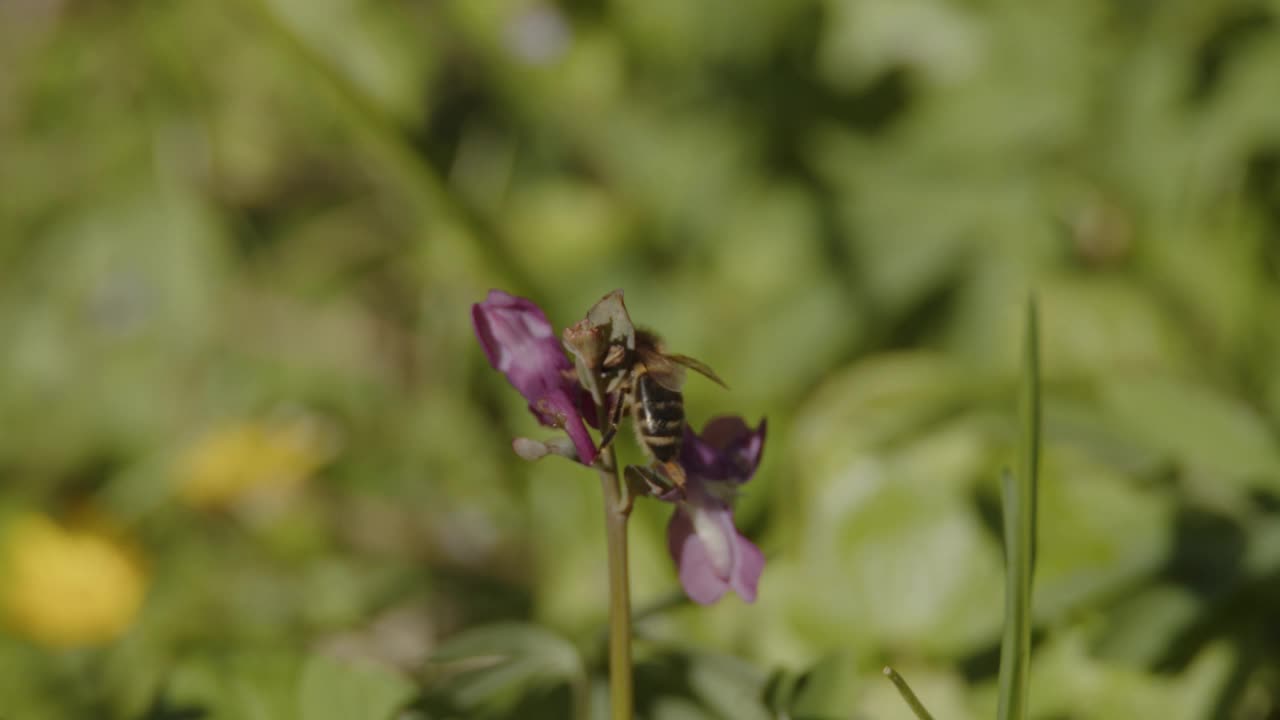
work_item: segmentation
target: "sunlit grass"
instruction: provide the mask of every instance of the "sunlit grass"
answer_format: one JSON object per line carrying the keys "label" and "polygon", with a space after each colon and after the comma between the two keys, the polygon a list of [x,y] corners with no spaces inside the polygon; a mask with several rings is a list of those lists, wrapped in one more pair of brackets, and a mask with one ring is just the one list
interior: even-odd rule
{"label": "sunlit grass", "polygon": [[[1020,440],[1018,448],[1019,473],[1015,474],[1007,470],[1002,474],[1003,510],[1006,569],[1005,586],[1006,600],[1000,663],[998,720],[1022,720],[1026,717],[1030,668],[1030,648],[1032,589],[1036,548],[1036,523],[1041,421],[1038,312],[1033,298],[1028,304],[1024,340],[1024,357],[1020,388]],[[887,666],[883,672],[893,683],[919,720],[932,720],[932,716],[901,675]]]}

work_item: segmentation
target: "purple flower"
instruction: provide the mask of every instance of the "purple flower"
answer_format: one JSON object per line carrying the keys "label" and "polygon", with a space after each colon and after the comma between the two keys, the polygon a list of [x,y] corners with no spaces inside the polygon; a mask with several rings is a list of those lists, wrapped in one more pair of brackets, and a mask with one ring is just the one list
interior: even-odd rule
{"label": "purple flower", "polygon": [[696,602],[704,605],[716,602],[731,588],[749,603],[755,600],[758,581],[764,566],[764,556],[757,547],[738,532],[733,523],[731,503],[738,487],[753,476],[761,459],[766,428],[764,420],[754,431],[739,417],[719,417],[707,423],[700,437],[686,426],[680,460],[687,474],[686,496],[678,505],[668,526],[668,547],[678,567],[680,580],[688,596]]}
{"label": "purple flower", "polygon": [[472,305],[472,316],[476,334],[491,365],[502,373],[529,403],[529,408],[543,425],[564,429],[572,440],[580,461],[588,465],[594,462],[598,451],[584,424],[583,401],[585,392],[576,377],[573,364],[567,357],[544,312],[532,301],[492,289],[485,301]]}

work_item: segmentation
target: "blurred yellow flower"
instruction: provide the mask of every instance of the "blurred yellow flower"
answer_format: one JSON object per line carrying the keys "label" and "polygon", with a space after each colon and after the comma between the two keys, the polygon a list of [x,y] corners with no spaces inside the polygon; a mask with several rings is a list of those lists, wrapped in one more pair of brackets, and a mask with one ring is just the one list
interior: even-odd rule
{"label": "blurred yellow flower", "polygon": [[6,618],[14,630],[36,642],[53,647],[80,647],[104,643],[117,637],[133,623],[143,602],[147,578],[133,552],[122,542],[106,533],[87,528],[81,529],[62,527],[43,515],[28,515],[13,521],[6,534],[4,549],[4,572],[2,593]]}
{"label": "blurred yellow flower", "polygon": [[280,495],[297,487],[331,457],[331,445],[314,421],[301,419],[288,421],[250,421],[213,430],[188,449],[180,459],[178,468],[181,496],[187,503],[200,508],[223,508],[251,495]]}

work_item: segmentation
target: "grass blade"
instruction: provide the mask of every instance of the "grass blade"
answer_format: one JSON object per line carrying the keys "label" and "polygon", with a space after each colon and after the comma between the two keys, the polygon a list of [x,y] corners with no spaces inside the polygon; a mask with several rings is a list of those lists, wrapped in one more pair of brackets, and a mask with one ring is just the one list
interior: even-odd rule
{"label": "grass blade", "polygon": [[1036,519],[1041,420],[1038,322],[1036,305],[1033,300],[1028,304],[1024,363],[1020,392],[1020,416],[1019,471],[1016,477],[1006,470],[1002,478],[1004,526],[1006,557],[1006,604],[1000,666],[998,720],[1023,720],[1027,714],[1030,655],[1032,585],[1036,548]]}
{"label": "grass blade", "polygon": [[1019,451],[1019,475],[1029,496],[1029,569],[1027,579],[1028,603],[1030,602],[1030,590],[1038,549],[1037,517],[1038,509],[1039,462],[1041,445],[1042,419],[1038,308],[1034,297],[1028,301],[1024,345],[1024,361],[1020,399],[1021,441]]}
{"label": "grass blade", "polygon": [[897,688],[900,694],[919,720],[933,720],[932,716],[923,705],[909,686],[904,678],[891,667],[886,666],[883,670],[883,672]]}

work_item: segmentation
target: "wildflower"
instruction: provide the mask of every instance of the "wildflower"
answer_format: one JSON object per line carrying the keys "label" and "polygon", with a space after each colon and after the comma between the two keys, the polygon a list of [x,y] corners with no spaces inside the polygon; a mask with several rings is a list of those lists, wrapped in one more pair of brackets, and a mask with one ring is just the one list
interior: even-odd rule
{"label": "wildflower", "polygon": [[[484,302],[472,306],[476,332],[489,360],[529,402],[530,409],[543,424],[566,429],[573,448],[563,438],[544,442],[518,437],[512,447],[520,457],[533,461],[550,454],[574,456],[590,466],[600,453],[586,427],[587,420],[595,420],[596,402],[583,386],[584,381],[593,388],[605,416],[625,401],[615,382],[631,369],[631,360],[646,333],[633,328],[620,291],[611,292],[592,307],[583,320],[565,329],[564,345],[576,360],[580,379],[542,311],[533,302],[492,289]],[[708,423],[700,436],[684,424],[678,461],[653,468],[627,468],[627,488],[634,494],[621,500],[616,514],[625,519],[637,495],[650,495],[677,505],[668,527],[668,545],[687,595],[699,604],[713,604],[731,589],[753,603],[764,562],[763,554],[733,524],[732,503],[738,487],[753,477],[761,459],[765,434],[764,421],[754,431],[739,417],[720,417]],[[671,360],[719,379],[700,363],[684,356],[667,356]],[[612,456],[599,468],[603,472],[616,472]],[[662,477],[673,470],[684,476],[683,484],[670,477]]]}
{"label": "wildflower", "polygon": [[759,578],[764,567],[764,557],[760,550],[737,531],[732,519],[732,503],[738,487],[753,477],[761,459],[766,428],[764,420],[754,431],[739,417],[720,417],[708,422],[700,436],[686,426],[680,459],[687,475],[685,497],[681,499],[672,494],[662,497],[678,504],[668,526],[668,548],[678,567],[681,583],[690,598],[701,605],[715,603],[731,588],[748,602],[754,602]]}
{"label": "wildflower", "polygon": [[529,403],[530,410],[543,425],[564,429],[572,440],[578,459],[587,466],[594,462],[598,451],[586,428],[583,410],[591,401],[575,375],[573,363],[568,359],[543,311],[532,301],[492,289],[486,300],[472,306],[473,322],[478,339],[491,365],[502,373]]}
{"label": "wildflower", "polygon": [[191,505],[201,508],[223,508],[252,495],[287,492],[296,488],[324,464],[332,453],[331,445],[313,421],[295,419],[286,421],[249,421],[216,429],[201,439],[180,458],[178,471],[181,479],[181,496]]}
{"label": "wildflower", "polygon": [[16,520],[9,528],[4,549],[4,610],[9,625],[32,640],[48,646],[64,648],[98,645],[116,638],[133,623],[142,605],[146,582],[143,570],[128,547],[110,534],[92,529],[64,528],[43,515],[30,515]]}

